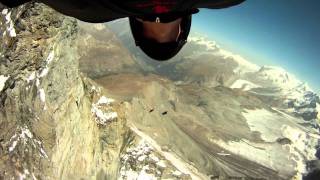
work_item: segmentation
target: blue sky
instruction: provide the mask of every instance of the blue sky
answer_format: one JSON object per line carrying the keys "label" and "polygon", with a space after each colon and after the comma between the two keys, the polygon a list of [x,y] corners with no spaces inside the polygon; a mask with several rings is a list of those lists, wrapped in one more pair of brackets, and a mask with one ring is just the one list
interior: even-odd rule
{"label": "blue sky", "polygon": [[211,39],[216,41],[224,48],[239,54],[246,58],[250,61],[260,65],[274,65],[283,67],[303,81],[306,81],[316,91],[320,91],[320,59],[318,53],[320,53],[320,0],[249,0],[236,7],[218,10],[214,10],[202,9],[197,15],[193,16],[193,30],[205,34]]}

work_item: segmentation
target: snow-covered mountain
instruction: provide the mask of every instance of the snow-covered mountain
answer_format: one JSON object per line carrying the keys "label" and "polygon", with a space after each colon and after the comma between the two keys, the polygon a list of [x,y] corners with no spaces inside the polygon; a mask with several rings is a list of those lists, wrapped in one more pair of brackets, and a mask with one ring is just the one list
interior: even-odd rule
{"label": "snow-covered mountain", "polygon": [[275,96],[284,99],[284,103],[287,105],[288,111],[293,113],[307,121],[313,121],[317,122],[318,109],[319,103],[319,96],[309,87],[307,83],[303,82],[298,79],[293,75],[289,73],[281,67],[267,66],[262,66],[258,71],[244,74],[245,75],[240,76],[241,82],[244,84],[241,86],[235,86],[240,82],[237,80],[230,86],[231,88],[246,87],[251,87],[250,89],[246,88],[242,89],[266,96]]}
{"label": "snow-covered mountain", "polygon": [[[320,120],[319,116],[320,104],[319,96],[309,87],[307,83],[301,81],[296,77],[281,67],[273,66],[264,66],[260,67],[252,63],[240,56],[224,50],[218,45],[202,38],[197,38],[202,40],[198,44],[205,45],[210,49],[215,49],[214,53],[218,54],[235,61],[237,65],[233,72],[238,75],[230,83],[229,88],[236,89],[257,95],[258,96],[262,96],[265,102],[271,105],[271,107],[280,112],[285,113],[291,116],[303,119],[306,125],[312,127],[318,132],[320,132],[319,124]],[[252,113],[252,118],[258,120],[267,120],[269,115],[265,115],[261,112],[257,112],[247,111]],[[270,99],[281,101],[282,105],[280,107],[270,103]],[[316,149],[312,152],[310,152],[309,158],[315,159]],[[305,161],[300,161],[301,166],[306,166]],[[290,132],[295,136],[299,134],[298,132]],[[258,123],[253,123],[252,126],[256,128]],[[265,134],[271,134],[268,129]],[[304,141],[309,141],[308,136]],[[267,127],[262,127],[260,128],[264,129]],[[212,43],[215,46],[212,48]],[[191,39],[197,39],[196,37]],[[306,144],[301,146],[306,146]],[[297,142],[301,140],[297,140]]]}
{"label": "snow-covered mountain", "polygon": [[307,83],[301,81],[291,74],[282,68],[278,67],[270,66],[262,66],[258,71],[246,74],[242,76],[233,83],[230,87],[240,89],[244,91],[251,91],[251,92],[266,96],[273,96],[284,99],[283,103],[287,105],[287,111],[301,117],[307,121],[313,121],[314,126],[318,126],[316,122],[318,121],[319,103],[319,96],[309,87]]}
{"label": "snow-covered mountain", "polygon": [[210,40],[206,37],[197,33],[192,33],[188,39],[188,43],[193,44],[197,46],[204,46],[204,48],[202,48],[197,52],[199,56],[200,55],[206,53],[211,53],[215,56],[220,57],[224,59],[228,59],[236,62],[238,65],[233,71],[238,74],[242,74],[248,72],[253,72],[258,70],[259,68],[260,67],[248,61],[244,58],[241,56],[230,51],[224,49],[220,47],[217,43],[217,42]]}
{"label": "snow-covered mountain", "polygon": [[250,62],[244,58],[220,47],[217,43],[206,38],[198,34],[189,37],[190,43],[195,43],[201,46],[205,46],[207,50],[202,52],[203,53],[211,53],[216,56],[221,56],[225,60],[230,60],[236,62],[237,65],[233,68],[233,72],[237,75],[230,83],[229,87],[233,89],[240,89],[243,91],[249,91],[257,94],[273,96],[284,99],[284,103],[288,104],[288,109],[293,108],[292,111],[306,120],[309,120],[317,118],[317,109],[319,109],[319,96],[309,87],[307,83],[300,80],[294,75],[285,70],[284,68],[275,66],[264,66],[260,67],[255,64]]}

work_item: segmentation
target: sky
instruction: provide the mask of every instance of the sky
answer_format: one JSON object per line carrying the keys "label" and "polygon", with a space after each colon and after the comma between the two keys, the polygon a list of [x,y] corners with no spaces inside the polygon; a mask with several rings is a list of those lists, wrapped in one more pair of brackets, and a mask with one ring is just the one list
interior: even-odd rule
{"label": "sky", "polygon": [[320,53],[320,0],[248,0],[239,6],[217,10],[201,9],[199,13],[193,16],[193,21],[192,30],[207,35],[210,39],[215,41],[223,48],[241,55],[250,61],[259,65],[270,65],[281,66],[289,72],[293,74],[299,79],[308,83],[312,88],[318,92],[320,91],[320,59],[318,53]]}

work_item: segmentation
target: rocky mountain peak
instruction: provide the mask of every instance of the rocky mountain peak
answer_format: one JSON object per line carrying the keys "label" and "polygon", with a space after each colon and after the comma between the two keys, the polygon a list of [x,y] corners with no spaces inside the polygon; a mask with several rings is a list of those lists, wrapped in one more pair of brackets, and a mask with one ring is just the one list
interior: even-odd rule
{"label": "rocky mountain peak", "polygon": [[[117,168],[120,162],[113,160],[118,156],[128,129],[122,128],[125,122],[116,102],[109,103],[101,102],[105,96],[95,83],[81,74],[79,70],[79,54],[76,44],[81,38],[76,20],[68,18],[41,4],[31,3],[13,9],[3,9],[1,16],[1,27],[3,34],[0,42],[1,46],[0,70],[1,74],[0,119],[0,179],[70,179],[94,177],[98,176],[107,178],[117,176]],[[16,34],[9,33],[14,30]],[[109,144],[114,144],[110,149]],[[14,28],[10,28],[13,23]]]}

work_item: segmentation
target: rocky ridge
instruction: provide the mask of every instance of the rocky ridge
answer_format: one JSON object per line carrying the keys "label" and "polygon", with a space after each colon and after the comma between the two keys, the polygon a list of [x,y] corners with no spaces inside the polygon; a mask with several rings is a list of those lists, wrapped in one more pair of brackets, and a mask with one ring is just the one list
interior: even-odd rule
{"label": "rocky ridge", "polygon": [[1,13],[1,54],[0,63],[1,83],[0,108],[0,179],[94,179],[109,179],[118,176],[118,168],[121,164],[117,159],[128,135],[128,130],[125,126],[125,120],[117,102],[109,101],[100,86],[82,75],[79,70],[79,53],[77,49],[77,41],[80,37],[77,23],[74,19],[68,18],[41,4],[30,3],[14,9],[3,9]]}

